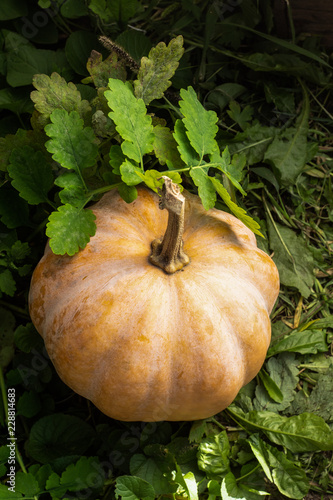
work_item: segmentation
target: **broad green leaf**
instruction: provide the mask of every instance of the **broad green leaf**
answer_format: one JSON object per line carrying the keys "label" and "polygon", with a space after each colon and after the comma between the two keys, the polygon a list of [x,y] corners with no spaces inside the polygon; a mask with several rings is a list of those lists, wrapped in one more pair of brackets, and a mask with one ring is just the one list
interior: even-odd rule
{"label": "broad green leaf", "polygon": [[213,103],[218,107],[221,112],[227,105],[230,101],[234,100],[246,91],[246,87],[237,83],[225,83],[217,86],[209,93],[207,97],[207,101]]}
{"label": "broad green leaf", "polygon": [[68,112],[73,111],[77,111],[81,118],[86,121],[91,112],[91,108],[89,102],[82,99],[81,95],[75,84],[71,82],[67,83],[65,79],[55,72],[54,72],[49,76],[46,74],[35,74],[32,82],[36,90],[31,93],[31,99],[35,104],[35,108],[41,113],[44,123],[47,122],[52,112],[56,109],[61,109]]}
{"label": "broad green leaf", "polygon": [[267,127],[263,126],[259,123],[255,123],[255,124],[236,135],[233,141],[228,143],[229,149],[231,154],[240,153],[244,153],[246,156],[248,165],[252,165],[263,161],[264,156],[267,149],[277,133],[278,133],[279,129],[272,127]]}
{"label": "broad green leaf", "polygon": [[8,484],[4,485],[5,484],[0,484],[0,500],[18,500],[24,498],[21,493],[14,490],[9,493],[8,490]]}
{"label": "broad green leaf", "polygon": [[184,163],[181,158],[178,150],[176,141],[169,128],[157,124],[154,128],[154,152],[156,157],[161,165],[166,164],[170,170],[175,169],[181,169],[185,167]]}
{"label": "broad green leaf", "polygon": [[258,435],[252,434],[248,440],[252,450],[270,481],[275,483],[281,493],[286,496],[293,499],[303,499],[308,492],[309,488],[309,483],[305,471],[298,467],[291,461],[289,460],[283,452],[272,446],[260,439]]}
{"label": "broad green leaf", "polygon": [[304,101],[302,111],[296,121],[295,127],[288,128],[280,132],[269,146],[264,157],[264,161],[274,166],[274,168],[281,185],[285,187],[294,183],[297,177],[304,168],[307,160],[307,141],[308,125],[310,109],[309,98],[307,93],[304,89]]}
{"label": "broad green leaf", "polygon": [[311,451],[329,451],[333,450],[333,432],[321,417],[310,413],[304,413],[300,415],[290,417],[286,417],[273,412],[263,411],[253,411],[246,414],[241,410],[233,405],[227,409],[233,418],[247,428],[256,432],[263,432],[273,443],[284,446],[292,452],[297,453]]}
{"label": "broad green leaf", "polygon": [[216,193],[215,189],[210,180],[210,178],[207,174],[208,168],[200,167],[195,167],[190,169],[190,175],[194,183],[198,188],[198,194],[201,199],[203,205],[206,210],[212,209],[215,205],[216,199]]}
{"label": "broad green leaf", "polygon": [[221,495],[223,500],[260,500],[262,497],[262,495],[253,492],[249,490],[249,488],[242,484],[237,481],[233,473],[229,472],[224,478],[222,482],[221,491]]}
{"label": "broad green leaf", "polygon": [[124,183],[123,183],[118,186],[118,191],[123,200],[127,203],[130,203],[136,199],[138,195],[137,189],[133,186],[129,186]]}
{"label": "broad green leaf", "polygon": [[217,178],[209,177],[210,180],[218,193],[224,202],[229,208],[234,215],[238,218],[250,229],[256,234],[260,236],[263,236],[259,229],[261,228],[258,223],[248,215],[247,215],[246,211],[237,205],[232,201],[230,196],[228,192]]}
{"label": "broad green leaf", "polygon": [[177,485],[173,482],[172,477],[173,466],[168,461],[161,458],[147,457],[142,454],[136,454],[131,457],[130,464],[130,471],[133,476],[137,476],[146,481],[153,486],[156,495],[171,494],[177,490]]}
{"label": "broad green leaf", "polygon": [[194,476],[193,472],[190,471],[183,475],[183,479],[186,485],[186,488],[189,494],[189,498],[192,500],[198,500],[198,485]]}
{"label": "broad green leaf", "polygon": [[21,45],[19,50],[10,50],[7,59],[7,83],[13,87],[19,87],[32,84],[33,79],[36,74],[50,74],[60,68],[62,71],[62,75],[66,78],[71,79],[73,73],[64,53],[61,49],[54,50],[39,49],[28,43]]}
{"label": "broad green leaf", "polygon": [[90,0],[89,5],[89,9],[99,16],[103,22],[103,25],[107,25],[111,24],[115,22],[126,25],[128,20],[137,12],[141,10],[142,8],[141,4],[136,0],[114,0],[110,2],[106,0]]}
{"label": "broad green leaf", "polygon": [[322,330],[309,330],[299,331],[297,330],[272,345],[269,349],[268,356],[274,356],[281,352],[297,352],[301,354],[315,354],[319,352],[326,352],[328,348],[326,340],[326,333]]}
{"label": "broad green leaf", "polygon": [[279,271],[281,283],[287,286],[297,288],[304,298],[308,298],[311,292],[310,288],[314,282],[314,261],[312,252],[309,250],[303,237],[298,235],[291,229],[276,223],[273,224],[270,219],[267,219],[267,224],[269,237],[270,247],[274,252],[273,259]]}
{"label": "broad green leaf", "polygon": [[215,112],[210,110],[208,112],[199,101],[195,92],[191,86],[187,90],[181,89],[180,94],[182,99],[179,103],[180,109],[183,116],[182,120],[186,129],[186,134],[192,146],[198,154],[200,161],[202,160],[204,155],[213,153],[217,146],[215,139],[215,136],[218,130],[218,126],[216,125],[218,118]]}
{"label": "broad green leaf", "polygon": [[48,193],[53,184],[53,175],[51,166],[47,161],[45,157],[40,151],[36,151],[29,146],[25,146],[19,149],[15,149],[12,153],[10,159],[10,164],[7,171],[12,179],[12,184],[19,193],[22,198],[32,205],[36,205],[48,201]]}
{"label": "broad green leaf", "polygon": [[[286,352],[268,360],[265,365],[269,376],[269,380],[262,379],[262,375],[259,376],[264,382],[264,386],[260,384],[256,387],[253,403],[254,409],[280,412],[288,408],[296,395],[296,388],[299,381],[299,371],[298,367],[299,361],[296,359],[294,354]],[[278,396],[274,399],[271,395]],[[282,397],[279,397],[279,390]]]}
{"label": "broad green leaf", "polygon": [[98,43],[98,39],[97,34],[87,30],[87,29],[82,30],[78,29],[72,31],[66,39],[65,51],[66,57],[69,63],[77,75],[88,76],[87,61],[91,53],[96,47]]}
{"label": "broad green leaf", "polygon": [[66,204],[59,207],[57,211],[51,213],[47,225],[46,234],[50,239],[50,247],[55,254],[65,255],[63,254],[73,255],[79,251],[79,249],[83,249],[89,241],[91,236],[95,234],[96,229],[95,220],[95,216],[91,210],[73,207],[72,205]]}
{"label": "broad green leaf", "polygon": [[29,455],[37,461],[43,463],[47,463],[59,457],[63,457],[67,455],[83,455],[95,438],[95,432],[90,425],[83,420],[75,416],[57,413],[43,417],[33,424],[31,428],[29,438],[26,444]]}
{"label": "broad green leaf", "polygon": [[142,98],[146,105],[150,103],[154,99],[158,99],[162,97],[167,89],[171,84],[170,78],[173,76],[179,64],[179,60],[183,54],[183,37],[180,35],[170,41],[167,47],[163,41],[159,43],[150,50],[148,57],[142,57],[140,68],[137,78],[134,82],[134,91],[137,98]]}
{"label": "broad green leaf", "polygon": [[149,52],[152,47],[152,42],[150,38],[141,31],[130,29],[121,32],[117,37],[115,41],[138,63],[140,63],[142,57],[147,56]]}
{"label": "broad green leaf", "polygon": [[120,498],[126,500],[155,500],[155,492],[153,486],[146,481],[139,477],[126,475],[124,476],[120,476],[116,479],[116,483],[115,494],[117,499]]}
{"label": "broad green leaf", "polygon": [[43,347],[43,342],[40,336],[35,328],[32,323],[28,323],[25,325],[19,325],[15,332],[14,336],[15,342],[16,347],[22,351],[27,353],[31,352],[32,349],[36,349],[38,347]]}
{"label": "broad green leaf", "polygon": [[5,21],[18,18],[24,16],[28,15],[28,7],[27,3],[23,0],[17,0],[14,2],[11,0],[2,0],[0,7],[0,21]]}
{"label": "broad green leaf", "polygon": [[269,395],[275,402],[280,403],[283,401],[283,394],[282,392],[274,381],[264,369],[261,369],[261,370],[258,375],[265,388]]}
{"label": "broad green leaf", "polygon": [[44,146],[45,138],[43,134],[40,134],[40,130],[26,130],[18,129],[15,134],[8,134],[4,137],[0,137],[0,171],[6,171],[8,166],[10,162],[9,160],[13,150],[17,148],[21,148],[25,146],[30,146],[34,149],[44,151]]}
{"label": "broad green leaf", "polygon": [[138,99],[134,96],[132,88],[129,83],[123,83],[121,80],[109,79],[109,90],[104,94],[112,111],[109,113],[109,117],[114,121],[118,132],[124,140],[121,145],[124,154],[130,158],[140,164],[143,160],[143,156],[153,150],[154,135],[151,117],[147,113],[146,107],[142,99]]}
{"label": "broad green leaf", "polygon": [[199,469],[205,472],[208,477],[215,476],[225,476],[225,474],[229,472],[230,468],[229,462],[230,448],[228,437],[226,431],[223,431],[217,435],[205,437],[199,445],[197,456]]}
{"label": "broad green leaf", "polygon": [[63,168],[72,169],[81,176],[81,171],[85,168],[93,166],[97,160],[98,148],[95,135],[90,127],[84,127],[83,121],[75,110],[69,113],[62,109],[57,109],[52,112],[50,118],[52,123],[46,125],[45,132],[51,139],[45,143],[46,148],[52,155],[53,159],[59,163]]}
{"label": "broad green leaf", "polygon": [[17,415],[21,415],[25,417],[29,418],[33,417],[38,414],[42,407],[41,401],[37,392],[30,390],[32,391],[25,391],[20,397],[17,402]]}

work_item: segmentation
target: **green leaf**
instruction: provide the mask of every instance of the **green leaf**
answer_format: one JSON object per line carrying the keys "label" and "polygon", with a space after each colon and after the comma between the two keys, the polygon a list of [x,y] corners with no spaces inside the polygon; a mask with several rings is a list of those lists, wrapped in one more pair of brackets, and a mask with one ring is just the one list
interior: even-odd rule
{"label": "green leaf", "polygon": [[67,203],[74,206],[78,208],[83,206],[87,200],[87,195],[84,188],[81,178],[74,172],[65,172],[65,173],[57,177],[54,184],[62,188],[59,194],[60,199],[63,204]]}
{"label": "green leaf", "polygon": [[250,229],[256,234],[260,236],[263,236],[259,229],[261,228],[258,223],[248,215],[247,215],[246,211],[237,205],[232,201],[230,196],[228,192],[217,178],[209,177],[210,180],[215,188],[217,192],[221,197],[224,202],[229,208],[234,215],[238,218]]}
{"label": "green leaf", "polygon": [[264,369],[261,369],[261,370],[258,375],[265,388],[269,395],[271,399],[277,403],[279,403],[283,402],[283,394],[282,392],[274,381]]}
{"label": "green leaf", "polygon": [[229,459],[230,451],[230,447],[228,437],[226,431],[223,431],[217,435],[205,437],[199,445],[197,456],[199,469],[205,472],[207,476],[223,476],[230,471]]}
{"label": "green leaf", "polygon": [[[140,171],[137,172],[137,174],[146,185],[155,192],[158,193],[162,187],[164,182],[161,176],[161,172],[151,169],[152,170],[147,170],[144,174]],[[163,173],[163,176],[167,176],[167,177],[171,178],[174,183],[181,184],[182,180],[180,174],[177,172],[173,172],[171,171]]]}
{"label": "green leaf", "polygon": [[100,463],[98,458],[93,456],[89,457],[83,456],[74,464],[70,464],[61,475],[60,485],[66,487],[68,491],[76,492],[81,490],[85,490],[89,488],[94,488],[90,479],[89,481],[89,475],[92,474],[101,476],[99,482],[97,479],[96,483],[95,488],[99,489],[101,485],[101,480],[103,476],[103,472],[101,468]]}
{"label": "green leaf", "polygon": [[228,147],[227,145],[221,156],[217,148],[210,157],[212,163],[212,167],[216,168],[224,173],[233,185],[246,197],[246,193],[242,187],[239,182],[242,178],[243,174],[242,173],[243,168],[245,167],[246,159],[245,155],[233,155],[232,161],[230,156]]}
{"label": "green leaf", "polygon": [[30,431],[29,439],[26,444],[28,454],[37,461],[43,463],[47,463],[59,457],[70,456],[74,454],[79,455],[83,455],[95,438],[95,431],[85,421],[75,416],[58,413],[43,417],[34,423]]}
{"label": "green leaf", "polygon": [[118,60],[118,56],[115,52],[111,53],[103,62],[103,55],[95,50],[94,49],[91,53],[87,63],[87,68],[89,72],[96,87],[107,87],[110,78],[118,79],[124,81],[126,80],[126,70],[123,62]]}
{"label": "green leaf", "polygon": [[243,109],[241,109],[240,104],[235,101],[231,101],[229,105],[229,109],[227,112],[230,118],[236,122],[240,127],[243,131],[244,130],[250,126],[250,122],[252,119],[253,113],[253,109],[252,107],[248,105]]}
{"label": "green leaf", "polygon": [[37,481],[33,475],[34,474],[28,473],[23,473],[22,471],[18,471],[16,474],[15,481],[15,490],[24,494],[29,497],[31,496],[31,497],[35,495],[40,492],[39,486]]}
{"label": "green leaf", "polygon": [[82,99],[81,95],[75,84],[71,82],[67,83],[65,79],[55,72],[53,72],[50,76],[43,74],[35,74],[32,84],[38,90],[31,92],[31,98],[34,103],[36,108],[42,116],[44,124],[47,122],[52,112],[56,109],[61,109],[68,112],[73,111],[77,111],[80,116],[83,120],[87,120],[87,116],[91,116],[91,108],[89,102]]}
{"label": "green leaf", "polygon": [[147,56],[149,52],[152,47],[152,43],[149,37],[141,31],[130,29],[121,32],[117,37],[115,41],[138,63],[139,63],[143,56]]}
{"label": "green leaf", "polygon": [[150,50],[148,57],[142,57],[140,69],[137,78],[134,82],[134,91],[137,98],[142,98],[146,105],[150,103],[154,99],[158,99],[162,97],[167,89],[171,84],[170,78],[173,76],[179,64],[179,61],[184,52],[183,45],[183,37],[180,35],[170,41],[167,47],[163,41],[159,43]]}
{"label": "green leaf", "polygon": [[[315,386],[309,395],[305,395],[303,391],[298,392],[292,404],[291,409],[292,413],[300,414],[306,412],[311,412],[323,418],[327,422],[333,422],[333,363],[325,372],[320,374]],[[325,358],[331,360],[331,358]]]}
{"label": "green leaf", "polygon": [[0,21],[5,21],[18,18],[24,16],[28,15],[28,8],[27,4],[25,0],[17,0],[14,2],[11,0],[2,0],[0,7]]}
{"label": "green leaf", "polygon": [[309,483],[305,471],[298,467],[291,461],[286,456],[283,452],[263,441],[255,434],[250,436],[248,441],[255,455],[262,467],[269,480],[275,484],[283,495],[293,499],[303,499],[309,491]]}
{"label": "green leaf", "polygon": [[19,325],[15,331],[14,340],[15,338],[15,344],[17,348],[26,353],[30,353],[32,349],[41,348],[43,347],[43,341],[41,337],[35,328],[32,323],[28,323],[25,325]]}
{"label": "green leaf", "polygon": [[12,153],[10,159],[10,164],[7,171],[12,179],[12,184],[19,192],[21,197],[27,201],[30,205],[36,205],[48,201],[48,193],[53,184],[53,175],[51,166],[47,161],[45,157],[40,151],[36,151],[29,146],[25,146],[19,149],[15,149]]}
{"label": "green leaf", "polygon": [[45,132],[51,139],[45,143],[46,148],[52,155],[53,159],[59,163],[62,167],[73,170],[80,175],[82,169],[93,166],[97,160],[98,148],[93,130],[89,127],[84,128],[83,121],[75,110],[68,113],[62,109],[55,109],[50,116],[51,123],[45,126]]}
{"label": "green leaf", "polygon": [[198,194],[201,199],[203,205],[206,210],[212,209],[215,205],[216,199],[216,192],[214,187],[207,173],[208,168],[195,167],[190,169],[190,175],[194,183],[198,188]]}
{"label": "green leaf", "polygon": [[133,186],[129,186],[125,184],[122,184],[118,186],[118,191],[123,200],[127,203],[130,203],[136,199],[138,195],[138,193],[135,187]]}
{"label": "green leaf", "polygon": [[310,288],[313,284],[315,279],[314,272],[314,261],[313,256],[302,236],[297,236],[293,230],[277,223],[272,223],[270,219],[267,219],[267,224],[269,236],[270,247],[274,252],[273,259],[278,269],[280,277],[281,283],[287,286],[297,288],[304,298],[308,298],[311,292]]}
{"label": "green leaf", "polygon": [[126,25],[128,20],[142,8],[141,4],[136,0],[114,0],[110,2],[106,0],[90,0],[89,4],[89,8],[96,14],[100,17],[103,22],[103,25],[111,24],[115,22]]}
{"label": "green leaf", "polygon": [[326,340],[326,332],[322,330],[309,330],[299,331],[297,330],[270,346],[268,353],[268,357],[273,356],[281,352],[297,352],[301,354],[315,354],[319,352],[326,352],[328,348]]}
{"label": "green leaf", "polygon": [[215,140],[215,136],[218,130],[217,124],[218,118],[215,112],[210,110],[206,110],[199,101],[193,88],[189,86],[187,90],[181,89],[180,94],[182,99],[179,103],[180,109],[183,115],[183,119],[182,120],[186,129],[186,134],[192,146],[198,154],[201,162],[204,155],[213,153],[217,149],[217,144]]}
{"label": "green leaf", "polygon": [[181,169],[185,166],[180,156],[174,136],[171,133],[169,128],[157,124],[154,128],[154,152],[156,157],[161,165],[166,164],[170,170],[175,169]]}
{"label": "green leaf", "polygon": [[238,482],[237,481],[233,473],[229,472],[224,478],[222,483],[221,490],[221,495],[224,500],[258,500],[263,497],[251,491],[246,487]]}
{"label": "green leaf", "polygon": [[191,145],[186,132],[185,126],[182,120],[178,119],[175,123],[174,129],[174,133],[173,135],[178,145],[177,148],[180,154],[181,159],[188,167],[193,166],[199,165],[199,159],[197,153]]}
{"label": "green leaf", "polygon": [[91,53],[95,48],[98,42],[98,38],[96,34],[86,30],[76,30],[71,33],[68,37],[66,41],[65,50],[66,57],[69,63],[77,75],[88,76],[87,61]]}
{"label": "green leaf", "polygon": [[[264,379],[260,376],[265,385],[257,385],[255,392],[255,398],[253,401],[254,409],[280,412],[288,408],[296,395],[296,388],[299,381],[299,371],[298,366],[299,362],[292,353],[282,353],[276,357],[269,359],[265,365],[268,373]],[[267,397],[267,392],[270,397]]]}
{"label": "green leaf", "polygon": [[263,432],[273,443],[284,446],[292,452],[297,453],[311,451],[328,451],[333,450],[333,432],[321,417],[310,413],[304,413],[300,415],[290,417],[286,417],[273,412],[263,411],[253,411],[246,414],[233,405],[227,409],[234,419],[249,429]]}
{"label": "green leaf", "polygon": [[4,293],[12,297],[14,296],[16,289],[16,284],[12,274],[10,270],[8,269],[4,269],[6,270],[0,271],[0,292]]}
{"label": "green leaf", "polygon": [[140,175],[140,174],[144,175],[139,167],[130,161],[126,159],[122,164],[120,167],[120,170],[121,178],[126,185],[130,186],[134,186],[140,183],[141,183],[142,179]]}
{"label": "green leaf", "polygon": [[121,498],[127,500],[155,500],[155,492],[153,486],[146,481],[138,477],[134,476],[125,476],[119,476],[116,480],[116,485],[115,492],[116,498]]}
{"label": "green leaf", "polygon": [[17,415],[21,415],[25,417],[30,418],[36,415],[42,409],[41,401],[38,395],[35,391],[25,391],[22,395],[18,400],[17,405]]}
{"label": "green leaf", "polygon": [[22,499],[23,497],[21,493],[14,490],[9,494],[8,491],[8,485],[6,485],[0,484],[0,500],[15,500]]}
{"label": "green leaf", "polygon": [[177,489],[177,485],[172,482],[172,474],[173,466],[166,460],[159,458],[151,458],[141,454],[134,454],[130,460],[130,471],[133,476],[137,476],[146,481],[153,486],[156,495],[168,494],[174,493]]}
{"label": "green leaf", "polygon": [[91,210],[73,207],[72,205],[67,204],[59,207],[57,211],[51,213],[47,225],[46,234],[50,239],[50,247],[55,254],[65,255],[63,254],[73,255],[78,252],[80,248],[83,249],[89,241],[90,237],[94,235],[96,231],[95,216]]}
{"label": "green leaf", "polygon": [[283,130],[277,135],[269,146],[265,154],[264,161],[274,166],[276,174],[281,185],[285,187],[294,183],[297,177],[304,169],[307,159],[307,141],[308,125],[310,109],[309,99],[306,91],[303,91],[304,101],[302,111],[296,122],[296,126]]}
{"label": "green leaf", "polygon": [[154,137],[151,117],[147,113],[146,107],[142,99],[136,99],[129,83],[123,83],[121,80],[109,79],[109,90],[104,94],[112,111],[109,113],[109,117],[116,123],[116,129],[124,141],[121,145],[124,154],[138,163],[142,163],[144,154],[151,152],[153,148]]}

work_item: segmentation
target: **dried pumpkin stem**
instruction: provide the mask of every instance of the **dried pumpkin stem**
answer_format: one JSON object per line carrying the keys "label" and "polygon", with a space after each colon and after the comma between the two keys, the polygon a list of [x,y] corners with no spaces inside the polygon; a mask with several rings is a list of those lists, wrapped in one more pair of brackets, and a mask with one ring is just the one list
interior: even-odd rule
{"label": "dried pumpkin stem", "polygon": [[164,183],[162,190],[162,195],[159,204],[160,209],[168,209],[168,225],[163,239],[156,239],[151,243],[152,253],[149,258],[150,262],[164,270],[166,273],[171,274],[180,270],[190,262],[190,260],[183,250],[183,242],[182,238],[184,229],[185,207],[185,198],[181,193],[178,185],[172,182],[169,177],[163,175]]}

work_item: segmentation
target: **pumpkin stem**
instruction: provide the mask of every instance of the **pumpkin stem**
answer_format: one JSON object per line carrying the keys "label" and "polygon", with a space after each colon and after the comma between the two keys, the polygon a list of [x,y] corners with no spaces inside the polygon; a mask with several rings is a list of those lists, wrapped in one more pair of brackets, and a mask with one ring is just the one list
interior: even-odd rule
{"label": "pumpkin stem", "polygon": [[151,243],[152,253],[149,258],[150,262],[164,270],[167,274],[172,274],[186,266],[190,261],[189,257],[183,252],[183,242],[182,238],[184,229],[185,207],[185,197],[181,194],[179,186],[172,182],[170,178],[166,176],[162,176],[164,183],[162,190],[162,195],[159,204],[159,209],[168,209],[168,222],[166,231],[163,239],[156,239]]}

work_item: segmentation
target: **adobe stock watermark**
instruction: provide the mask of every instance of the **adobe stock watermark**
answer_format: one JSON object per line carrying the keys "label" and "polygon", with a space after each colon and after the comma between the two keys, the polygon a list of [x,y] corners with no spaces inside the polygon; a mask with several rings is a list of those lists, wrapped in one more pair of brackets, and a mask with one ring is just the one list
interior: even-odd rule
{"label": "adobe stock watermark", "polygon": [[49,21],[58,14],[59,10],[59,5],[53,0],[51,0],[51,7],[36,11],[31,17],[21,17],[22,26],[21,33],[25,38],[30,39],[36,36],[41,28],[43,28],[48,25]]}
{"label": "adobe stock watermark", "polygon": [[9,455],[7,463],[8,463],[9,469],[7,473],[7,481],[8,489],[11,493],[15,493],[16,475],[16,438],[15,434],[16,428],[15,422],[16,406],[16,396],[14,388],[8,388],[7,395],[7,423],[8,435],[7,440],[10,442],[6,445],[9,449]]}

